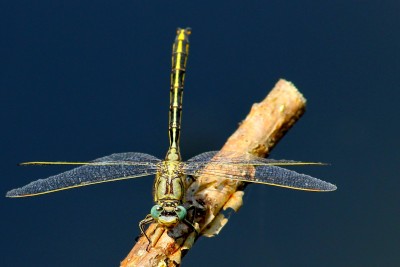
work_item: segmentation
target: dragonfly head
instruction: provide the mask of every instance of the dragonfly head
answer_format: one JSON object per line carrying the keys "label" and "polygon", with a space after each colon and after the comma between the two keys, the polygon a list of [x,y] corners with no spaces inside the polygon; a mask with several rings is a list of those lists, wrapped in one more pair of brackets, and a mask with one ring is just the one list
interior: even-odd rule
{"label": "dragonfly head", "polygon": [[176,202],[165,202],[163,203],[159,203],[162,205],[154,205],[151,210],[151,216],[159,223],[163,225],[168,228],[168,227],[172,227],[176,225],[185,218],[187,213],[186,209],[182,206],[178,205],[178,203]]}

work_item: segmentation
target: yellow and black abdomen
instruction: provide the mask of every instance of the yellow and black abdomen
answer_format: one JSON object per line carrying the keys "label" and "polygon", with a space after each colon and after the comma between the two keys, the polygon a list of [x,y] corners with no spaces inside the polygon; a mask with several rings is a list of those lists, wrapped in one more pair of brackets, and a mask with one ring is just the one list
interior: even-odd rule
{"label": "yellow and black abdomen", "polygon": [[167,160],[180,160],[179,142],[181,122],[183,89],[186,69],[186,64],[189,51],[189,36],[192,31],[189,28],[185,29],[177,29],[177,36],[173,45],[172,58],[171,83],[170,92],[169,124],[169,131],[170,147],[166,157]]}

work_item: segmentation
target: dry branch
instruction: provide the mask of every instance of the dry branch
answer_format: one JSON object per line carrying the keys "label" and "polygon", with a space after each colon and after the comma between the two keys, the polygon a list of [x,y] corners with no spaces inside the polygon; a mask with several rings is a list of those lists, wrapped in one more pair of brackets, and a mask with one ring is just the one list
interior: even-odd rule
{"label": "dry branch", "polygon": [[[273,89],[261,103],[254,104],[249,114],[236,131],[226,142],[221,151],[235,151],[245,153],[247,152],[260,157],[266,157],[271,150],[300,117],[304,113],[306,100],[292,83],[280,79]],[[196,225],[204,236],[213,236],[219,232],[228,220],[222,211],[230,209],[237,211],[242,204],[243,188],[243,183],[231,180],[217,179],[211,176],[199,176],[187,189],[186,202],[203,207],[203,211],[195,216]],[[146,249],[148,241],[142,236],[127,256],[121,263],[121,267],[146,266],[179,266],[182,258],[192,246],[196,239],[194,233],[189,231],[186,225],[182,224],[169,231],[156,224],[152,224],[146,232],[152,241],[152,248],[147,253]]]}

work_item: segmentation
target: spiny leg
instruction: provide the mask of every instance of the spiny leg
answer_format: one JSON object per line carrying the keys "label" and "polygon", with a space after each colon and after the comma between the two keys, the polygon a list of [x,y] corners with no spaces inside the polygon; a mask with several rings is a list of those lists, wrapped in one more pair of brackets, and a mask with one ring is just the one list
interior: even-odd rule
{"label": "spiny leg", "polygon": [[[196,236],[196,239],[199,234],[199,232],[195,226],[194,221],[195,216],[197,208],[197,207],[191,205],[185,210],[188,212],[185,218],[183,218],[180,222],[184,223],[190,229],[186,230],[183,230],[183,232],[181,228],[178,232],[181,235],[175,235],[175,239],[177,239],[185,236],[189,233],[191,232],[195,232]],[[188,220],[190,210],[193,210],[192,216],[190,216],[191,220],[189,218]],[[187,204],[186,206],[188,206]]]}
{"label": "spiny leg", "polygon": [[199,208],[193,205],[190,205],[187,209],[188,215],[190,210],[191,211],[192,211],[191,219],[190,221],[188,220],[192,224],[194,223],[196,215],[197,215],[197,209]]}
{"label": "spiny leg", "polygon": [[139,222],[139,226],[141,233],[141,234],[145,236],[149,243],[146,249],[148,252],[151,245],[151,241],[149,237],[146,234],[144,229],[145,225],[149,224],[153,222],[154,222],[154,218],[150,215],[152,214],[148,214],[144,219]]}
{"label": "spiny leg", "polygon": [[195,176],[191,175],[186,175],[184,180],[185,186],[185,188],[188,188],[192,183],[196,181],[196,180]]}
{"label": "spiny leg", "polygon": [[188,220],[186,217],[183,221],[186,225],[190,227],[196,234],[197,237],[200,234],[194,225],[195,221],[196,214],[197,216],[198,207],[194,206],[195,205],[191,205],[187,208],[188,214],[190,210],[194,211],[192,213],[191,220]]}
{"label": "spiny leg", "polygon": [[194,225],[194,224],[185,218],[183,221],[186,225],[190,227],[192,230],[193,231],[196,233],[196,239],[199,234],[199,232]]}

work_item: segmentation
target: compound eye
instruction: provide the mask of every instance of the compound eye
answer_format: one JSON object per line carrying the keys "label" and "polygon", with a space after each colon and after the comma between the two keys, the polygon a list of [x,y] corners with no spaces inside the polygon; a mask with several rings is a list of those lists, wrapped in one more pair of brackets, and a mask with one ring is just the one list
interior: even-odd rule
{"label": "compound eye", "polygon": [[154,205],[152,208],[150,213],[151,215],[154,219],[158,219],[160,217],[162,209],[162,207],[158,205]]}
{"label": "compound eye", "polygon": [[180,221],[181,221],[185,218],[187,213],[186,209],[182,206],[178,206],[174,209]]}

